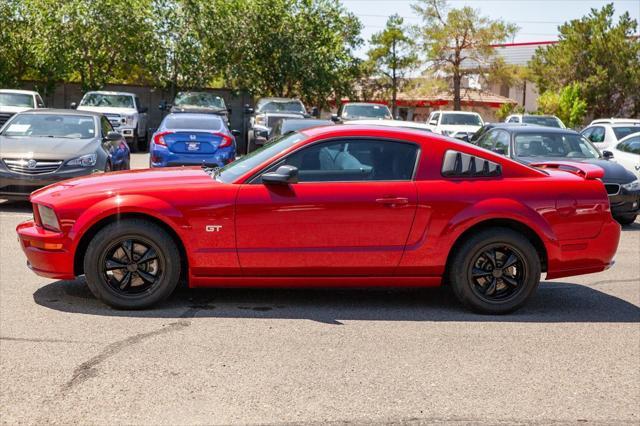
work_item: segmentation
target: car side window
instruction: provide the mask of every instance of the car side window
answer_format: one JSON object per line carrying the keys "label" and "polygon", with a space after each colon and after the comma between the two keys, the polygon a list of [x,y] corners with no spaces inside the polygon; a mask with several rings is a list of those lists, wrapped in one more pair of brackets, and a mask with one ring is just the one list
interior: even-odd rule
{"label": "car side window", "polygon": [[589,136],[587,137],[591,142],[598,143],[604,142],[605,138],[605,128],[601,126],[594,126]]}
{"label": "car side window", "polygon": [[298,168],[299,182],[373,181],[412,180],[418,152],[417,145],[405,142],[384,140],[355,139],[316,143],[293,153],[266,171],[272,171],[283,165],[290,165]]}
{"label": "car side window", "polygon": [[519,118],[517,117],[512,117],[507,121],[510,123],[519,123]]}
{"label": "car side window", "polygon": [[508,132],[501,130],[495,131],[495,142],[492,148],[493,151],[506,155],[509,153],[510,137]]}
{"label": "car side window", "polygon": [[477,141],[477,145],[483,148],[488,150],[492,150],[495,143],[496,134],[497,130],[493,130],[486,133]]}
{"label": "car side window", "polygon": [[109,121],[106,117],[102,116],[100,121],[102,134],[103,137],[106,137],[109,132],[113,131],[113,127]]}
{"label": "car side window", "polygon": [[440,113],[436,113],[438,112],[434,113],[433,112],[432,118],[431,116],[430,122],[434,121],[438,122],[439,121]]}
{"label": "car side window", "polygon": [[36,94],[36,99],[37,107],[40,108],[44,108],[45,106],[45,105],[40,95],[38,94]]}
{"label": "car side window", "polygon": [[624,142],[618,144],[616,147],[617,150],[624,152],[640,155],[640,135],[629,139]]}

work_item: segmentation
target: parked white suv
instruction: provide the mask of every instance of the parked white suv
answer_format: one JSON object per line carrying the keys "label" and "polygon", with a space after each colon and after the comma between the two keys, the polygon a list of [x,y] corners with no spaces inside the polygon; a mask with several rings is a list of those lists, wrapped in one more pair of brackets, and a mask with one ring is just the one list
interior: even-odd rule
{"label": "parked white suv", "polygon": [[640,179],[640,131],[639,133],[635,133],[621,139],[619,143],[618,143],[609,148],[613,155],[613,160],[617,162],[633,173]]}
{"label": "parked white suv", "polygon": [[430,114],[427,124],[430,130],[435,133],[466,140],[484,125],[483,119],[479,114],[474,112],[454,111],[435,111]]}
{"label": "parked white suv", "polygon": [[596,124],[592,124],[581,131],[581,134],[592,142],[598,149],[602,150],[610,148],[623,138],[634,133],[640,132],[640,122],[634,124],[633,122],[628,122],[628,124],[617,123],[613,124],[609,123],[597,122]]}
{"label": "parked white suv", "polygon": [[[148,108],[142,106],[139,97],[132,93],[124,92],[98,91],[92,91],[85,94],[77,107],[78,110],[98,112],[106,116],[115,130],[124,136],[132,152],[146,149],[146,144],[148,140]],[[72,103],[71,107],[75,109],[76,105]]]}
{"label": "parked white suv", "polygon": [[562,128],[566,128],[563,122],[557,117],[553,115],[543,115],[521,114],[513,114],[508,116],[505,120],[506,123],[518,123],[533,124],[548,127]]}
{"label": "parked white suv", "polygon": [[44,103],[40,95],[34,91],[20,90],[0,89],[0,129],[14,114],[31,109],[44,108]]}

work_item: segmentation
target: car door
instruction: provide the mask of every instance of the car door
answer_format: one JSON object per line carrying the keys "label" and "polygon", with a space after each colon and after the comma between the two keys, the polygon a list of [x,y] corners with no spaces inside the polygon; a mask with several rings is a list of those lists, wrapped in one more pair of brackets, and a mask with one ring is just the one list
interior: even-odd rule
{"label": "car door", "polygon": [[624,167],[640,178],[640,135],[631,137],[620,143],[615,148],[614,159]]}
{"label": "car door", "polygon": [[299,182],[292,184],[263,184],[260,176],[239,189],[236,210],[236,235],[239,259],[244,275],[298,276],[391,275],[399,263],[415,215],[417,195],[413,178],[419,152],[418,146],[409,142],[372,139],[342,139],[329,141],[321,141],[302,148],[264,170],[269,172],[282,165],[290,165],[298,168]]}

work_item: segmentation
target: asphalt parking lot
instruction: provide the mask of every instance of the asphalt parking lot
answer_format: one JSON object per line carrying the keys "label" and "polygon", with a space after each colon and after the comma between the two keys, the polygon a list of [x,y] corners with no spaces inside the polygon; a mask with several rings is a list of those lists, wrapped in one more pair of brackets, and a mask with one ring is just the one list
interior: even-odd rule
{"label": "asphalt parking lot", "polygon": [[[529,305],[510,316],[481,316],[464,311],[447,289],[401,290],[181,290],[158,309],[136,312],[115,311],[96,301],[82,280],[60,282],[39,277],[28,270],[15,236],[15,225],[31,216],[27,203],[0,203],[0,421],[5,424],[82,423],[176,424],[317,423],[502,423],[506,424],[599,422],[615,424],[640,423],[640,221],[624,229],[614,269],[602,273],[544,282]],[[149,160],[145,154],[136,154],[131,165],[144,168]]]}

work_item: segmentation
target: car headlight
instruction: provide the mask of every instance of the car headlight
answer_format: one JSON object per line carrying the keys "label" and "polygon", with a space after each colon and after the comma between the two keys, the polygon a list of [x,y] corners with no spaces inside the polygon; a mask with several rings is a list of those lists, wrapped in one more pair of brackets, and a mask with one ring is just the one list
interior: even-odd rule
{"label": "car headlight", "polygon": [[640,190],[640,181],[637,179],[635,179],[635,180],[626,184],[621,185],[625,190],[630,191]]}
{"label": "car headlight", "polygon": [[95,165],[97,160],[97,156],[95,153],[91,154],[90,154],[79,157],[68,161],[66,165],[72,166],[91,167]]}
{"label": "car headlight", "polygon": [[40,218],[40,221],[43,227],[55,231],[60,231],[59,223],[56,215],[53,209],[49,207],[39,204],[37,204],[38,214]]}
{"label": "car headlight", "polygon": [[256,115],[255,119],[255,123],[257,124],[264,125],[266,122],[266,117],[263,115]]}
{"label": "car headlight", "polygon": [[135,115],[126,115],[124,116],[125,124],[129,126],[133,126],[135,123]]}

